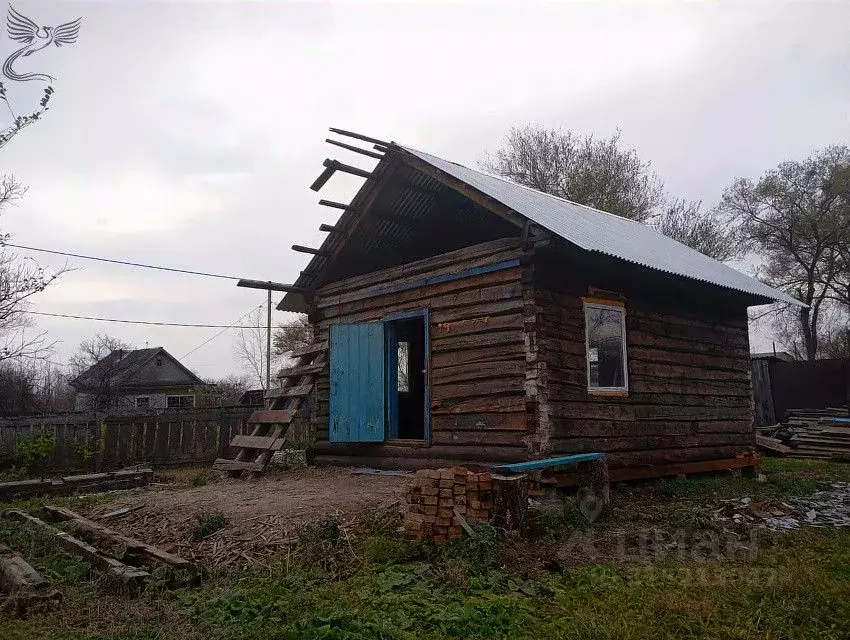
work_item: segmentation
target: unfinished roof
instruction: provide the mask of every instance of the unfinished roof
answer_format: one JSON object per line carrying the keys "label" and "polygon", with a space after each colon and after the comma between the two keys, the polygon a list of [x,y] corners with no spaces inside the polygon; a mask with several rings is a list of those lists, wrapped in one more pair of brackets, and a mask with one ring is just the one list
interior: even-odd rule
{"label": "unfinished roof", "polygon": [[585,250],[598,252],[654,269],[735,290],[800,305],[796,299],[666,236],[649,226],[590,207],[574,203],[462,165],[407,147],[402,148],[409,153],[500,202],[521,215]]}
{"label": "unfinished roof", "polygon": [[[366,180],[333,229],[295,284],[296,288],[310,290],[341,278],[383,268],[375,261],[392,259],[388,256],[394,252],[406,262],[427,256],[417,255],[416,236],[429,236],[437,254],[491,239],[511,235],[527,221],[559,237],[573,246],[662,272],[748,294],[759,299],[754,304],[775,300],[800,305],[799,301],[664,235],[649,226],[589,207],[571,202],[412,148],[392,143],[383,143],[384,156]],[[283,310],[306,311],[305,300],[301,293],[288,293],[278,308]]]}
{"label": "unfinished roof", "polygon": [[[101,388],[106,384],[115,389],[130,388],[144,388],[172,386],[197,386],[207,384],[178,361],[162,347],[133,350],[114,350],[69,383],[80,390]],[[154,361],[157,357],[168,360],[173,366],[155,366]]]}

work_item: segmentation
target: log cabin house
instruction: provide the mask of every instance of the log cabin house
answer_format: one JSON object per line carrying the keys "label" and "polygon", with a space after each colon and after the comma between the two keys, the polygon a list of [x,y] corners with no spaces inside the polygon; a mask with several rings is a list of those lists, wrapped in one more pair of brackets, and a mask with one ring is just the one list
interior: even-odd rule
{"label": "log cabin house", "polygon": [[319,202],[342,211],[320,248],[292,247],[314,256],[277,308],[307,314],[319,341],[327,341],[329,364],[317,375],[315,400],[309,405],[316,435],[314,452],[319,462],[414,468],[456,464],[511,462],[589,451],[605,452],[612,467],[644,469],[646,476],[668,469],[720,468],[751,465],[754,439],[747,318],[747,307],[778,301],[801,303],[640,223],[554,197],[411,148],[333,129],[374,145],[375,151],[332,143],[380,160],[370,172],[329,159],[312,189],[318,190],[338,170],[366,178],[351,203]]}

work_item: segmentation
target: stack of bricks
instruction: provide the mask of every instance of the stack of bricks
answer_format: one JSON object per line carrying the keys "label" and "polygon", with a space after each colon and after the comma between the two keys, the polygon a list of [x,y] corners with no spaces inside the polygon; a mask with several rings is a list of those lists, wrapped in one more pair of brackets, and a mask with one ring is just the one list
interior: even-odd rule
{"label": "stack of bricks", "polygon": [[419,470],[406,495],[407,509],[404,520],[404,526],[407,536],[419,540],[428,540],[439,542],[463,536],[460,514],[471,526],[488,522],[492,517],[491,473],[473,473],[461,467],[434,470]]}

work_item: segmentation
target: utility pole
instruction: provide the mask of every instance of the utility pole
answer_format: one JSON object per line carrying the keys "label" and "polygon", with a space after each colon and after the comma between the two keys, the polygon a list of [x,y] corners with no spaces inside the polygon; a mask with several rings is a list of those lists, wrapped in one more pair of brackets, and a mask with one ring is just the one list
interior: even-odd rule
{"label": "utility pole", "polygon": [[244,279],[240,279],[237,283],[238,287],[258,289],[267,291],[267,311],[266,370],[266,390],[271,389],[271,357],[272,313],[272,291],[305,293],[305,290],[291,285],[269,281],[261,281]]}
{"label": "utility pole", "polygon": [[270,380],[271,364],[271,336],[272,330],[271,326],[272,320],[272,291],[270,287],[267,291],[268,296],[267,303],[267,334],[266,357],[266,390],[271,388]]}

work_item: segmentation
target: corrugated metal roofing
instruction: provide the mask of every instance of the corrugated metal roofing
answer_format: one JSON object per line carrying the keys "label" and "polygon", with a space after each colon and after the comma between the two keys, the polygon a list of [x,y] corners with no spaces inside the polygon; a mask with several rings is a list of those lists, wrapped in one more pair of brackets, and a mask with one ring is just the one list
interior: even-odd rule
{"label": "corrugated metal roofing", "polygon": [[525,217],[583,249],[602,253],[647,267],[755,295],[803,306],[801,302],[742,273],[662,234],[649,226],[586,206],[574,203],[462,165],[407,147],[401,148],[427,163],[491,197]]}

